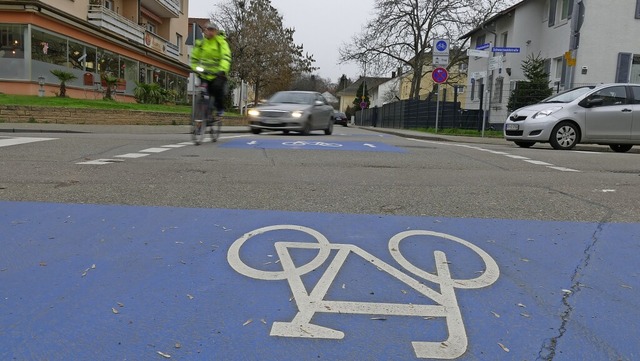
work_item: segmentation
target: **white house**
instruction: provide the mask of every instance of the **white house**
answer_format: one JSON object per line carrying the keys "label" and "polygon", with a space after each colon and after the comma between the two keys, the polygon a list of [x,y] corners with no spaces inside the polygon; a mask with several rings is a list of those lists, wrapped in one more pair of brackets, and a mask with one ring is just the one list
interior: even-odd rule
{"label": "white house", "polygon": [[491,123],[503,123],[508,115],[506,107],[510,93],[516,81],[525,80],[521,67],[522,62],[529,56],[539,56],[545,59],[551,86],[558,91],[581,85],[611,82],[640,82],[640,0],[523,0],[489,19],[477,28],[466,34],[462,38],[470,38],[471,49],[477,54],[476,50],[483,49],[486,53],[469,57],[469,71],[466,109],[480,109],[480,85],[485,83],[482,109],[486,110],[486,119]]}

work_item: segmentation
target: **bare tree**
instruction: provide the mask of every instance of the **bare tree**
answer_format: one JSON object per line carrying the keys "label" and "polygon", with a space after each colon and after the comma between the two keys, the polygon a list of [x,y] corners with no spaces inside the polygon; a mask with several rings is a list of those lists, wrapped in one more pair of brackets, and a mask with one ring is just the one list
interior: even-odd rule
{"label": "bare tree", "polygon": [[211,15],[212,19],[220,24],[225,31],[232,51],[232,72],[242,79],[247,81],[254,86],[255,103],[259,101],[261,93],[271,94],[279,90],[287,89],[300,74],[311,72],[316,69],[312,65],[315,61],[312,56],[304,52],[303,46],[295,44],[293,39],[294,29],[283,27],[283,18],[271,4],[270,0],[230,0],[218,5],[218,12]]}
{"label": "bare tree", "polygon": [[[419,96],[422,78],[431,71],[432,59],[432,46],[435,39],[450,39],[450,49],[465,49],[470,38],[459,40],[461,36],[486,21],[499,10],[514,2],[506,0],[376,0],[375,4],[374,18],[368,22],[361,33],[353,36],[350,43],[343,45],[340,49],[340,62],[357,62],[374,74],[386,74],[399,67],[411,69],[413,73],[410,98],[415,98]],[[460,51],[451,53],[448,67],[456,66],[464,54]]]}

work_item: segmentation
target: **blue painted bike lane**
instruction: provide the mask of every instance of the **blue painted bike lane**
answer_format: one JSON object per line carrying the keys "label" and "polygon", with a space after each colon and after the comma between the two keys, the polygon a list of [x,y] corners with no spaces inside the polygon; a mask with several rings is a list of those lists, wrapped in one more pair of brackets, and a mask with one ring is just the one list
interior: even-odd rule
{"label": "blue painted bike lane", "polygon": [[640,225],[310,213],[267,211],[10,202],[0,202],[0,360],[176,359],[201,360],[392,360],[447,359],[470,360],[600,360],[609,359],[632,360],[640,358],[639,263]]}

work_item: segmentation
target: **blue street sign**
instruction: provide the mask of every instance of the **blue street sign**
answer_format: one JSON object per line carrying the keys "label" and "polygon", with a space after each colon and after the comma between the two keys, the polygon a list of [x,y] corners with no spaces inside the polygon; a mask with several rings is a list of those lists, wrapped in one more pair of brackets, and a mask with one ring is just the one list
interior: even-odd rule
{"label": "blue street sign", "polygon": [[436,43],[436,49],[440,51],[446,51],[448,45],[446,41],[442,40],[441,40]]}
{"label": "blue street sign", "polygon": [[480,50],[484,50],[489,48],[490,47],[490,43],[487,43],[479,45],[474,49]]}
{"label": "blue street sign", "polygon": [[514,53],[518,53],[520,52],[520,48],[518,47],[493,47],[492,50],[492,52],[503,52]]}

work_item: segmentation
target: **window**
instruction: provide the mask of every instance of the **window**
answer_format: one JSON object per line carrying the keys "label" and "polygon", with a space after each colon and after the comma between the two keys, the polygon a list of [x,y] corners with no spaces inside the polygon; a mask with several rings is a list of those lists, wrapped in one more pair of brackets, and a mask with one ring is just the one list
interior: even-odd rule
{"label": "window", "polygon": [[113,11],[114,7],[114,4],[112,0],[105,0],[104,2],[104,6],[105,8]]}
{"label": "window", "polygon": [[550,27],[556,24],[556,20],[559,20],[558,24],[566,23],[569,18],[570,20],[573,7],[573,0],[549,0],[548,22],[548,26]]}
{"label": "window", "polygon": [[[501,34],[501,42],[503,47],[507,47],[508,41],[508,32],[505,32]],[[506,56],[506,52],[502,52],[503,56]]]}
{"label": "window", "polygon": [[561,79],[563,74],[562,75],[563,64],[563,60],[565,60],[561,57],[554,59],[555,74],[555,78],[557,79]]}
{"label": "window", "polygon": [[470,100],[475,100],[475,79],[473,78],[471,78],[470,85],[471,92],[470,95]]}
{"label": "window", "polygon": [[24,38],[26,31],[26,25],[0,24],[0,78],[9,79],[26,79],[26,62],[24,58]]}
{"label": "window", "polygon": [[480,47],[478,46],[485,44],[486,39],[486,35],[484,33],[483,35],[479,35],[476,39],[476,47]]}
{"label": "window", "polygon": [[636,86],[632,86],[634,87],[631,87],[633,96],[632,103],[636,104],[640,104],[640,87]]}
{"label": "window", "polygon": [[630,72],[632,61],[633,54],[629,53],[619,53],[618,56],[617,66],[616,73],[616,82],[623,83],[629,82],[630,76]]}
{"label": "window", "polygon": [[614,87],[609,87],[596,92],[589,96],[589,99],[596,99],[600,98],[603,100],[602,104],[596,106],[606,106],[619,105],[626,104],[626,87],[622,86],[612,86]]}
{"label": "window", "polygon": [[147,31],[152,33],[154,34],[158,33],[156,31],[156,25],[154,23],[148,22],[145,25],[145,27]]}
{"label": "window", "polygon": [[182,52],[183,36],[178,33],[176,33],[176,44],[178,49],[178,53],[181,54]]}
{"label": "window", "polygon": [[561,8],[559,9],[560,11],[560,19],[562,20],[566,20],[570,17],[569,10],[569,3],[573,0],[561,0],[561,4],[559,4]]}
{"label": "window", "polygon": [[636,0],[635,19],[640,19],[640,0]]}

